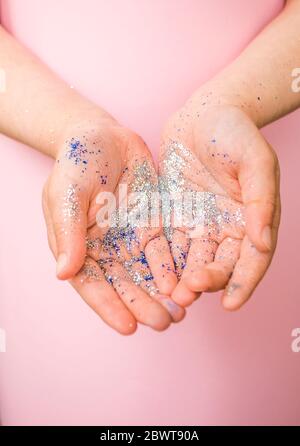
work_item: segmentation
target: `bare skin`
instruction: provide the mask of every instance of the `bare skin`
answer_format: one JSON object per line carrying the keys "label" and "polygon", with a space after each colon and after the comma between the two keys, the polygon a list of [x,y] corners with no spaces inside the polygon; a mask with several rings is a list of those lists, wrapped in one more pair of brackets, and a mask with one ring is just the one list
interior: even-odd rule
{"label": "bare skin", "polygon": [[[163,235],[161,227],[153,228],[146,227],[139,231],[135,228],[126,229],[123,238],[114,236],[113,243],[105,247],[104,242],[108,227],[100,229],[97,223],[97,213],[101,207],[97,202],[102,193],[112,192],[117,196],[120,185],[127,185],[130,193],[130,186],[134,180],[134,170],[146,164],[152,174],[148,181],[153,187],[158,180],[150,153],[141,138],[121,126],[110,117],[96,124],[92,122],[75,126],[64,135],[65,139],[57,155],[57,159],[52,173],[45,186],[43,196],[43,207],[48,230],[49,244],[57,262],[57,276],[62,280],[68,279],[83,298],[109,325],[125,335],[135,331],[137,321],[158,330],[162,330],[168,327],[172,321],[180,321],[184,315],[184,309],[172,301],[169,296],[177,283],[173,262],[166,239]],[[162,258],[165,268],[156,268],[157,257]],[[142,278],[136,284],[131,278],[137,276]],[[124,265],[131,265],[126,270]]]}
{"label": "bare skin", "polygon": [[181,280],[171,296],[178,303],[185,306],[190,304],[202,291],[216,291],[226,288],[223,294],[223,304],[226,309],[237,309],[248,299],[270,263],[276,244],[280,213],[279,184],[279,169],[275,153],[264,139],[248,116],[238,108],[226,105],[215,107],[203,107],[203,111],[195,106],[195,97],[170,120],[165,130],[162,147],[160,165],[162,176],[166,168],[170,141],[177,141],[179,157],[187,147],[191,153],[187,158],[187,166],[182,170],[186,190],[193,190],[211,194],[216,204],[217,211],[222,221],[219,223],[210,217],[206,217],[205,226],[199,236],[193,232],[191,239],[186,228],[177,228],[173,234],[171,246],[174,259],[185,258],[184,264],[176,262]]}
{"label": "bare skin", "polygon": [[[214,222],[206,226],[207,231],[197,238],[197,231],[189,242],[190,232],[184,227],[175,230],[171,247],[179,279],[178,286],[171,255],[161,227],[136,232],[133,249],[105,245],[106,234],[97,227],[96,218],[98,209],[97,200],[98,192],[118,192],[121,184],[132,185],[136,164],[146,161],[152,167],[151,156],[140,137],[116,122],[110,114],[85,98],[54,75],[51,71],[0,27],[0,64],[8,83],[0,101],[0,131],[8,136],[31,146],[55,159],[55,166],[44,188],[43,203],[50,246],[57,260],[57,275],[60,279],[69,280],[86,302],[112,327],[124,334],[134,333],[138,321],[158,330],[166,329],[172,321],[180,321],[184,316],[183,306],[189,305],[203,290],[213,291],[225,288],[222,305],[228,309],[238,309],[248,299],[268,267],[275,249],[280,216],[279,169],[275,153],[259,132],[259,128],[299,107],[300,96],[291,89],[291,72],[299,65],[300,43],[300,0],[289,0],[282,12],[249,46],[233,63],[193,94],[183,107],[170,118],[163,133],[160,167],[162,175],[170,144],[178,143],[177,152],[189,150],[192,161],[183,172],[185,187],[204,192],[218,204],[214,207],[223,215],[222,227],[212,228]],[[83,149],[85,155],[77,161],[74,155],[78,147]],[[148,278],[137,283],[134,278],[141,274]],[[154,184],[158,181],[154,172],[149,183]],[[138,274],[128,274],[128,264]],[[235,220],[227,215],[241,215]],[[224,224],[226,215],[231,224]]]}
{"label": "bare skin", "polygon": [[160,159],[160,169],[162,173],[170,141],[175,141],[192,152],[193,159],[184,173],[186,185],[196,190],[215,193],[219,201],[226,196],[226,207],[240,206],[243,211],[245,224],[244,228],[231,226],[222,230],[216,235],[216,231],[206,235],[206,241],[210,242],[209,248],[197,237],[190,240],[184,228],[176,229],[172,249],[174,258],[179,255],[184,258],[185,269],[172,297],[178,303],[185,306],[190,304],[201,292],[225,289],[222,296],[223,306],[229,310],[239,309],[249,298],[267,270],[275,250],[280,219],[279,167],[276,154],[260,133],[259,128],[300,107],[300,94],[292,89],[292,73],[299,64],[300,44],[300,1],[290,0],[283,11],[245,50],[237,59],[214,78],[199,88],[179,111],[168,120],[163,132]]}
{"label": "bare skin", "polygon": [[[121,183],[130,183],[134,166],[129,160],[146,161],[152,165],[152,158],[142,139],[132,131],[123,127],[107,112],[83,97],[75,90],[54,75],[51,71],[0,27],[0,50],[1,68],[5,70],[7,85],[0,102],[0,130],[5,134],[31,146],[55,159],[55,165],[43,191],[43,206],[47,227],[49,245],[57,261],[57,277],[63,280],[69,280],[83,298],[105,322],[122,334],[130,334],[136,331],[138,321],[157,330],[166,329],[172,321],[180,321],[186,312],[172,301],[169,297],[177,282],[172,260],[167,243],[158,226],[154,231],[145,229],[133,253],[127,253],[127,261],[141,253],[148,261],[143,263],[143,272],[147,279],[147,287],[143,280],[138,286],[123,268],[124,256],[110,252],[110,260],[101,266],[97,262],[108,255],[100,248],[87,251],[86,238],[99,239],[104,235],[97,232],[96,215],[99,207],[96,203],[98,192],[115,192]],[[83,157],[76,158],[76,147],[72,153],[71,144],[83,144]],[[159,255],[168,267],[158,268],[154,259]],[[114,281],[104,279],[110,272]],[[154,172],[152,182],[158,181]]]}

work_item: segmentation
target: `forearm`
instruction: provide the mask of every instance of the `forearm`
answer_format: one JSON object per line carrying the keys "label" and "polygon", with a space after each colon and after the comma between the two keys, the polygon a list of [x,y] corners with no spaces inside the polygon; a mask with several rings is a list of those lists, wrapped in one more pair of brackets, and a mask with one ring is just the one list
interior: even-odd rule
{"label": "forearm", "polygon": [[64,129],[70,122],[93,119],[96,121],[109,116],[105,111],[83,97],[75,90],[60,79],[37,58],[27,50],[0,26],[0,67],[5,75],[5,87],[0,94],[0,132],[10,137],[18,140],[54,157],[55,152]]}
{"label": "forearm", "polygon": [[236,60],[211,80],[202,86],[194,95],[202,97],[202,104],[224,102],[228,102],[238,106],[245,110],[259,127],[263,126],[285,115],[300,106],[300,93],[292,89],[293,78],[292,73],[295,68],[300,67],[300,0],[290,0],[281,14],[258,35]]}

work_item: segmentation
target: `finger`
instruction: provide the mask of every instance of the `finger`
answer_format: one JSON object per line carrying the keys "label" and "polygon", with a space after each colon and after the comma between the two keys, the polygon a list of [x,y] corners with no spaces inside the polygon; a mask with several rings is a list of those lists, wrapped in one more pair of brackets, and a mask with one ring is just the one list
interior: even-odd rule
{"label": "finger", "polygon": [[278,231],[280,216],[280,204],[279,198],[276,207],[273,227],[272,232],[272,242],[273,250],[270,252],[259,252],[246,235],[242,243],[240,257],[235,267],[231,278],[226,289],[223,294],[222,299],[222,303],[225,309],[230,310],[237,310],[247,301],[266,272],[271,261],[276,246]]}
{"label": "finger", "polygon": [[246,225],[246,232],[249,238],[259,251],[266,252],[273,250],[272,229],[275,207],[279,186],[279,168],[276,156],[265,140],[259,140],[259,152],[257,149],[254,157],[252,149],[245,152],[242,162],[238,177],[241,186],[243,201],[246,207],[245,213]]}
{"label": "finger", "polygon": [[88,235],[86,239],[86,249],[87,255],[97,261],[100,259],[101,255],[102,243],[102,239],[99,237],[93,237],[89,229],[88,234]]}
{"label": "finger", "polygon": [[45,198],[45,194],[43,192],[42,203],[43,211],[46,224],[47,232],[48,244],[54,256],[57,257],[57,251],[56,240],[54,231],[53,224],[50,213],[48,207],[47,202]]}
{"label": "finger", "polygon": [[58,188],[49,188],[48,193],[48,205],[51,215],[56,244],[57,266],[57,278],[64,280],[73,277],[80,269],[84,262],[86,251],[87,205],[87,199],[84,192],[78,184],[68,183],[64,180],[64,183]]}
{"label": "finger", "polygon": [[199,296],[199,292],[191,290],[186,281],[189,276],[202,270],[204,266],[212,262],[214,258],[215,253],[217,249],[217,243],[212,240],[204,238],[202,239],[192,239],[187,259],[185,268],[183,272],[182,277],[179,283],[175,289],[172,295],[173,300],[180,305],[184,306],[184,307],[189,305]]}
{"label": "finger", "polygon": [[160,293],[168,295],[171,295],[174,289],[177,284],[177,277],[175,272],[175,268],[168,243],[165,237],[161,235],[149,241],[145,248],[145,256],[155,281]]}
{"label": "finger", "polygon": [[186,276],[185,281],[190,290],[197,292],[212,292],[221,290],[226,286],[233,272],[236,263],[239,257],[240,251],[241,241],[228,237],[222,241],[217,250],[215,256],[214,261],[209,264],[198,271]]}
{"label": "finger", "polygon": [[174,229],[171,236],[170,248],[174,263],[176,275],[179,279],[181,277],[186,264],[187,257],[190,245],[190,240],[187,234],[184,232]]}
{"label": "finger", "polygon": [[[116,245],[115,243],[113,250],[109,242],[108,246],[105,246],[105,237],[104,240],[104,245],[99,238],[93,238],[94,234],[91,238],[91,230],[89,230],[87,243],[88,253],[90,255],[96,260],[106,261],[108,263],[118,262],[122,264],[134,283],[139,286],[151,296],[155,300],[165,307],[170,314],[174,323],[182,320],[185,314],[185,310],[174,302],[173,300],[158,289],[148,263],[147,257],[144,252],[139,250],[137,255],[131,255],[128,251],[126,256],[124,251],[120,256],[119,239],[117,244],[118,248],[117,251],[119,255],[115,253]],[[170,255],[169,248],[166,240],[166,248]],[[175,283],[177,281],[173,266],[173,274],[175,277]],[[171,263],[173,263],[171,257],[167,259]],[[165,267],[167,270],[167,263]],[[168,270],[166,272],[170,274]],[[115,238],[120,239],[116,236]]]}
{"label": "finger", "polygon": [[152,297],[167,310],[171,317],[173,322],[176,323],[181,321],[185,316],[186,312],[184,308],[179,305],[171,298],[165,295],[164,295],[157,293],[152,296]]}
{"label": "finger", "polygon": [[132,279],[122,266],[117,261],[106,261],[101,265],[105,272],[106,278],[113,286],[123,302],[130,311],[133,314],[137,321],[159,331],[166,329],[171,324],[171,318],[168,312],[157,302],[132,281]]}
{"label": "finger", "polygon": [[170,297],[160,292],[160,291],[157,287],[157,285],[151,272],[146,258],[145,253],[141,252],[139,256],[133,257],[128,261],[124,262],[124,267],[134,283],[141,288],[147,293],[155,300],[161,304],[169,313],[173,321],[174,322],[178,322],[184,318],[185,314],[185,310],[174,302]]}
{"label": "finger", "polygon": [[136,320],[129,310],[126,307],[110,284],[106,280],[102,271],[97,263],[92,258],[87,258],[84,265],[80,271],[70,282],[83,299],[102,319],[106,323],[121,334],[128,335],[134,333],[137,327]]}

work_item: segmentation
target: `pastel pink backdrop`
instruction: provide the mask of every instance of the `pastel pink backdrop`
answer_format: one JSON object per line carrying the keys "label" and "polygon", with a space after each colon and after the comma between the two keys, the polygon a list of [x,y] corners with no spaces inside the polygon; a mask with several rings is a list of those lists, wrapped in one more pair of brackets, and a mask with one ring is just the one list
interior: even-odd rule
{"label": "pastel pink backdrop", "polygon": [[[298,231],[300,222],[299,129],[300,112],[297,112],[263,130],[276,149],[281,162],[283,214],[278,249],[271,268],[250,302],[238,313],[223,312],[217,295],[206,295],[189,309],[186,319],[163,333],[156,333],[142,326],[133,337],[122,337],[104,325],[68,284],[55,280],[55,265],[47,245],[45,227],[40,204],[42,186],[52,167],[52,161],[31,149],[4,137],[0,139],[1,163],[0,186],[1,194],[0,325],[7,333],[7,353],[0,353],[0,404],[2,423],[6,425],[85,424],[300,424],[300,355],[291,351],[292,329],[300,326],[299,278],[300,246]],[[194,89],[234,58],[254,35],[280,11],[283,2],[279,0],[219,0],[205,1],[193,0],[127,1],[69,0],[40,1],[36,0],[3,0],[2,19],[5,26],[66,80],[142,135],[153,150],[157,152],[161,126],[170,113],[176,110]]]}

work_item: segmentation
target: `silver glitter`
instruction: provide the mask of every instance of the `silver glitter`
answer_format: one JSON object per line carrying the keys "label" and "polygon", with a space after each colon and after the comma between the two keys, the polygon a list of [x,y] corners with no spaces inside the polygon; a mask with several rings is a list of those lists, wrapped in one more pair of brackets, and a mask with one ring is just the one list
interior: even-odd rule
{"label": "silver glitter", "polygon": [[185,190],[185,182],[183,174],[183,170],[187,165],[187,160],[191,158],[191,154],[189,150],[185,148],[183,144],[175,141],[171,141],[166,151],[165,157],[162,164],[162,174],[159,179],[160,192],[166,192],[170,194],[177,194]]}
{"label": "silver glitter", "polygon": [[232,283],[227,287],[226,292],[227,296],[231,296],[237,289],[241,288],[241,285],[237,283],[233,283],[235,282]]}
{"label": "silver glitter", "polygon": [[100,238],[99,237],[94,239],[89,239],[87,236],[86,240],[86,244],[87,250],[100,250],[101,246],[102,246],[102,242]]}
{"label": "silver glitter", "polygon": [[[158,289],[153,283],[154,279],[152,275],[147,261],[144,253],[141,253],[140,257],[134,256],[129,260],[124,262],[124,267],[134,283],[139,286],[140,286],[148,292],[151,297],[158,293]],[[134,264],[138,266],[139,270],[133,269]]]}
{"label": "silver glitter", "polygon": [[101,278],[101,276],[97,267],[89,262],[86,262],[80,271],[82,274],[81,282],[84,282],[85,280],[92,281],[99,281]]}
{"label": "silver glitter", "polygon": [[156,174],[154,169],[152,165],[146,160],[141,164],[137,164],[133,171],[133,181],[130,187],[133,192],[142,192],[147,195],[152,192],[157,190],[157,184],[155,184],[154,179],[156,178]]}
{"label": "silver glitter", "polygon": [[[138,194],[138,199],[134,202],[128,203],[127,208],[121,207],[114,212],[111,218],[110,226],[103,239],[100,243],[103,248],[106,258],[98,261],[100,268],[104,271],[106,280],[112,285],[114,285],[118,277],[105,273],[105,265],[110,262],[114,261],[116,255],[120,259],[127,273],[130,277],[135,285],[140,286],[148,292],[152,296],[159,292],[153,284],[153,279],[144,252],[137,256],[132,256],[130,260],[123,261],[122,252],[122,247],[125,247],[128,252],[132,252],[133,246],[139,246],[139,240],[137,231],[141,226],[145,229],[145,221],[137,219],[131,218],[132,214],[140,215],[143,219],[146,215],[147,223],[151,214],[151,197],[154,192],[158,193],[158,185],[156,179],[156,174],[152,165],[146,159],[142,163],[136,164],[133,170],[133,177],[131,183],[129,180],[129,191]],[[96,238],[95,240],[87,240],[87,244],[88,248],[93,249],[97,248],[99,244]],[[136,267],[140,268],[137,271]]]}
{"label": "silver glitter", "polygon": [[144,280],[143,277],[140,272],[136,271],[130,271],[130,275],[133,281],[136,285],[140,285],[143,280]]}
{"label": "silver glitter", "polygon": [[62,208],[63,214],[64,222],[66,222],[70,220],[75,221],[80,221],[80,205],[78,199],[78,191],[79,189],[77,184],[69,184],[65,194],[63,198],[63,210]]}
{"label": "silver glitter", "polygon": [[[153,166],[146,160],[142,164],[137,164],[133,170],[133,180],[130,186],[130,191],[139,194],[138,199],[134,203],[130,203],[125,212],[123,208],[120,208],[114,212],[111,218],[111,226],[108,230],[102,243],[107,252],[113,250],[118,256],[120,251],[120,244],[124,244],[130,253],[133,244],[138,244],[139,242],[136,231],[136,229],[146,225],[149,221],[151,209],[151,196],[153,192],[157,192],[158,187],[154,180],[156,176]],[[139,216],[142,218],[135,218]]]}
{"label": "silver glitter", "polygon": [[[219,197],[214,193],[206,191],[198,192],[194,189],[195,185],[188,182],[185,177],[188,169],[193,169],[194,157],[191,151],[182,144],[174,141],[171,141],[166,149],[164,161],[162,161],[161,174],[159,180],[159,188],[161,193],[162,205],[162,212],[164,232],[168,240],[171,240],[174,229],[170,226],[175,226],[179,215],[182,219],[182,225],[186,228],[198,228],[198,233],[202,229],[206,235],[219,234],[225,225],[232,224],[244,225],[244,222],[241,208],[239,208],[233,213],[226,209],[223,212],[218,205],[217,201]],[[171,213],[173,216],[173,225],[171,225]],[[181,201],[177,198],[181,196]]]}
{"label": "silver glitter", "polygon": [[106,273],[104,273],[106,281],[110,284],[113,285],[117,283],[119,279],[118,276],[114,275],[112,275],[108,273],[104,272]]}

